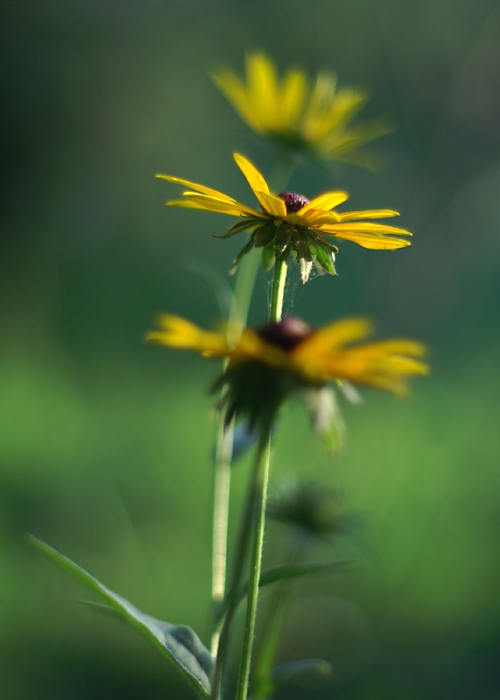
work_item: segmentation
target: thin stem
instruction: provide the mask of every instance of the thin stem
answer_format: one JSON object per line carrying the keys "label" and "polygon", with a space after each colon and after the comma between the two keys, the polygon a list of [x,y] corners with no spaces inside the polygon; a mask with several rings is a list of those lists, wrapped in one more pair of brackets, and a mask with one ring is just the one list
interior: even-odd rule
{"label": "thin stem", "polygon": [[[225,425],[225,410],[220,412],[216,446],[214,490],[212,557],[212,599],[215,607],[224,597],[226,581],[228,525],[232,452],[234,432],[234,424]],[[238,269],[235,284],[233,300],[229,316],[229,325],[243,328],[246,324],[260,261],[259,251],[255,250],[243,258]],[[286,188],[295,167],[295,163],[285,154],[279,153],[269,179],[273,191],[280,191]],[[215,655],[219,640],[220,633],[219,629],[213,629],[211,646],[212,654]],[[275,317],[281,316],[282,299],[276,307]]]}
{"label": "thin stem", "polygon": [[287,270],[288,265],[287,260],[288,254],[286,253],[276,257],[271,295],[269,319],[271,322],[280,321],[282,316],[284,293],[286,284]]}
{"label": "thin stem", "polygon": [[[267,612],[267,616],[262,633],[263,640],[255,670],[256,686],[252,696],[252,700],[263,700],[272,689],[272,680],[271,673],[285,620],[285,614],[289,606],[293,584],[291,580],[284,580],[274,585]],[[297,563],[301,558],[301,551],[294,536],[287,550],[288,554],[284,557],[284,563]]]}
{"label": "thin stem", "polygon": [[248,692],[252,651],[256,618],[264,536],[265,524],[265,514],[269,473],[270,453],[270,430],[267,434],[261,435],[259,450],[262,456],[261,462],[259,466],[257,489],[257,514],[251,557],[251,563],[243,646],[236,698],[238,700],[246,700]]}
{"label": "thin stem", "polygon": [[[229,509],[229,503],[234,424],[232,420],[229,425],[225,426],[225,410],[222,408],[219,420],[219,428],[216,445],[214,495],[213,526],[212,579],[212,599],[215,606],[223,600],[225,593],[226,567],[227,557],[227,540]],[[217,628],[212,631],[211,648],[212,656],[216,652],[219,640],[219,629]]]}
{"label": "thin stem", "polygon": [[261,472],[267,446],[264,441],[260,440],[254,463],[243,514],[237,540],[231,585],[228,595],[227,610],[220,635],[213,681],[212,686],[212,700],[219,700],[223,672],[227,654],[230,633],[233,620],[237,610],[245,560],[247,556],[256,506],[259,501],[259,484],[261,480]]}

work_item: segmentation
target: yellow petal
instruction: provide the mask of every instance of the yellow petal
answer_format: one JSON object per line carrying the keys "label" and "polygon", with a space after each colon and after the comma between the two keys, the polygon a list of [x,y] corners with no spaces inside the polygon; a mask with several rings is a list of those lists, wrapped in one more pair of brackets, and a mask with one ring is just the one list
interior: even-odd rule
{"label": "yellow petal", "polygon": [[410,246],[411,242],[404,239],[376,234],[352,232],[350,231],[329,232],[323,228],[319,229],[322,233],[334,236],[341,239],[352,241],[365,248],[375,250],[393,250],[405,247]]}
{"label": "yellow petal", "polygon": [[298,130],[298,122],[303,106],[305,96],[306,82],[306,75],[301,71],[297,70],[288,72],[283,83],[280,102],[281,122],[280,127],[285,131]]}
{"label": "yellow petal", "polygon": [[324,193],[315,198],[301,208],[297,213],[302,215],[310,209],[320,209],[328,211],[346,201],[350,197],[347,193],[340,191],[333,191]]}
{"label": "yellow petal", "polygon": [[412,233],[403,228],[391,226],[384,224],[378,224],[367,221],[365,222],[348,223],[348,222],[323,226],[325,231],[331,233],[335,233],[344,231],[357,232],[372,233],[376,235],[385,234],[399,234],[408,236],[412,236]]}
{"label": "yellow petal", "polygon": [[279,108],[278,99],[277,74],[275,64],[263,52],[247,55],[247,62],[246,67],[248,79],[248,99],[258,114],[262,124],[265,129],[273,129],[276,122]]}
{"label": "yellow petal", "polygon": [[335,349],[365,337],[369,335],[372,330],[372,323],[366,319],[360,318],[352,318],[332,323],[317,331],[303,341],[292,351],[292,355],[298,359],[316,355],[320,356],[324,353],[330,353]]}
{"label": "yellow petal", "polygon": [[204,331],[194,324],[182,318],[171,315],[165,315],[160,318],[160,323],[162,330],[151,332],[147,334],[147,339],[171,347],[194,350],[208,357],[222,357],[228,354],[230,350],[225,335],[218,333]]}
{"label": "yellow petal", "polygon": [[[226,202],[217,198],[195,193],[184,193],[185,200],[193,203],[197,208],[238,216],[243,215],[259,217],[260,218],[265,217],[263,214],[235,201],[231,202]],[[168,206],[179,206],[178,200],[166,202]]]}
{"label": "yellow petal", "polygon": [[242,172],[247,180],[251,188],[254,192],[258,191],[270,194],[269,188],[264,178],[251,162],[242,155],[234,152],[233,157]]}
{"label": "yellow petal", "polygon": [[245,88],[239,78],[229,69],[225,69],[212,76],[214,81],[222,92],[247,124],[256,131],[262,133],[264,130],[262,122],[253,105],[249,99]]}
{"label": "yellow petal", "polygon": [[304,217],[305,221],[305,225],[308,225],[312,227],[319,227],[325,224],[334,224],[339,222],[339,217],[337,213],[333,212],[317,210],[313,210],[309,209],[306,213]]}
{"label": "yellow petal", "polygon": [[389,218],[399,216],[399,212],[393,210],[383,209],[373,210],[355,211],[349,212],[339,213],[339,221],[348,221],[362,219],[385,218]]}
{"label": "yellow petal", "polygon": [[269,214],[277,218],[285,218],[287,213],[285,203],[280,198],[270,194],[254,190],[254,193],[264,210]]}
{"label": "yellow petal", "polygon": [[215,197],[222,200],[230,202],[235,202],[236,200],[222,193],[207,187],[181,178],[160,174],[156,174],[155,177],[159,179],[163,179],[171,182],[185,186],[204,194]]}

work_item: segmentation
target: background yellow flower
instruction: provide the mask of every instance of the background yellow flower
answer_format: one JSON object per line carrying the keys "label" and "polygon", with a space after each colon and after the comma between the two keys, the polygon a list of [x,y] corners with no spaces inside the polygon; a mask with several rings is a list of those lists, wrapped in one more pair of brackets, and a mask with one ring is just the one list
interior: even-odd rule
{"label": "background yellow flower", "polygon": [[367,143],[391,131],[386,120],[379,119],[354,125],[350,124],[369,99],[368,93],[359,88],[353,87],[337,89],[337,76],[332,73],[319,73],[314,81],[308,80],[306,73],[300,69],[289,69],[280,80],[274,60],[260,51],[246,55],[246,83],[237,76],[232,69],[225,67],[213,74],[213,79],[228,100],[246,123],[256,132],[272,139],[293,151],[307,152],[311,155],[332,160],[347,161],[370,168],[375,164],[374,156],[361,148]]}

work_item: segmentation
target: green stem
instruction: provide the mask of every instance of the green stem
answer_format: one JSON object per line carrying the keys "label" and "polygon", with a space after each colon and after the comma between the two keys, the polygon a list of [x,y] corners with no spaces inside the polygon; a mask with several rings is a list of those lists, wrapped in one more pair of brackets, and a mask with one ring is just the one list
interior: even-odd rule
{"label": "green stem", "polygon": [[[261,455],[261,466],[257,473],[257,484],[256,497],[257,509],[251,559],[249,584],[242,655],[241,659],[236,698],[238,700],[246,700],[248,692],[257,609],[265,527],[265,519],[271,444],[271,426],[265,433],[261,432],[259,446],[259,455]],[[285,255],[281,255],[276,259],[271,298],[271,303],[269,317],[271,322],[281,319],[287,271],[287,263]]]}
{"label": "green stem", "polygon": [[284,293],[286,284],[287,270],[288,265],[287,261],[288,255],[286,252],[276,257],[271,295],[269,319],[271,322],[280,321],[282,316]]}
{"label": "green stem", "polygon": [[265,516],[269,471],[271,438],[269,431],[261,436],[259,451],[262,457],[259,467],[256,495],[256,501],[257,509],[251,559],[250,575],[243,645],[236,699],[243,700],[247,699],[256,618],[258,598],[265,524]]}
{"label": "green stem", "polygon": [[219,700],[223,672],[227,654],[231,627],[239,602],[239,593],[241,586],[245,561],[247,557],[249,543],[252,532],[252,527],[256,510],[256,505],[259,501],[259,485],[261,481],[261,472],[267,446],[261,438],[254,463],[243,514],[237,540],[231,585],[228,595],[227,610],[224,620],[220,637],[216,659],[216,663],[212,685],[212,700]]}
{"label": "green stem", "polygon": [[[271,674],[285,619],[285,615],[289,605],[293,585],[292,581],[284,580],[274,586],[268,607],[267,616],[263,629],[262,636],[263,640],[255,670],[256,687],[252,696],[252,700],[263,700],[272,690],[272,679]],[[294,539],[288,548],[288,552],[284,559],[284,564],[296,563],[301,559],[300,549]]]}
{"label": "green stem", "polygon": [[[221,409],[219,421],[219,428],[216,445],[214,493],[213,524],[212,578],[212,600],[215,606],[223,600],[225,593],[226,567],[227,557],[227,536],[228,528],[231,467],[234,427],[233,420],[229,425],[225,426],[225,410]],[[215,655],[219,641],[219,627],[212,630],[211,649],[212,655]]]}

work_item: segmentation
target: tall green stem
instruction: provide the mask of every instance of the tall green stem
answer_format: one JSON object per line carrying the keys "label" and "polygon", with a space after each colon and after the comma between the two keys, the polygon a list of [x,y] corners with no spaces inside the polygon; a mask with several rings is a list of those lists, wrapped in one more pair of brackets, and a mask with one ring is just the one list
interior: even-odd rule
{"label": "tall green stem", "polygon": [[[231,475],[230,466],[232,455],[234,428],[233,423],[225,427],[225,413],[223,409],[220,413],[216,445],[214,484],[213,530],[212,541],[212,598],[214,607],[224,599],[227,562],[227,541]],[[236,277],[234,295],[229,320],[230,325],[244,327],[246,324],[260,259],[259,251],[255,250],[241,260]],[[286,188],[296,165],[285,153],[279,153],[269,180],[272,189],[279,192]],[[271,315],[275,320],[281,316],[282,300],[283,294],[281,292],[281,302],[278,298],[273,302]],[[214,657],[219,643],[219,630],[214,628],[212,632],[211,650]]]}
{"label": "tall green stem", "polygon": [[[271,433],[270,429],[265,433],[261,433],[259,445],[259,453],[262,457],[261,467],[258,471],[257,494],[257,508],[251,557],[249,586],[248,593],[243,644],[236,698],[238,700],[246,700],[248,692],[257,609],[265,527],[265,519],[271,444]],[[285,255],[281,255],[276,259],[271,298],[271,302],[269,318],[272,323],[281,319],[287,272],[287,263]]]}
{"label": "tall green stem", "polygon": [[233,573],[227,599],[227,610],[221,631],[212,686],[212,700],[219,700],[223,672],[227,654],[231,627],[239,602],[239,596],[244,570],[244,566],[247,556],[257,504],[259,503],[259,485],[262,480],[261,475],[267,452],[267,441],[260,439],[258,449],[254,463],[237,540],[235,556],[233,564]]}

